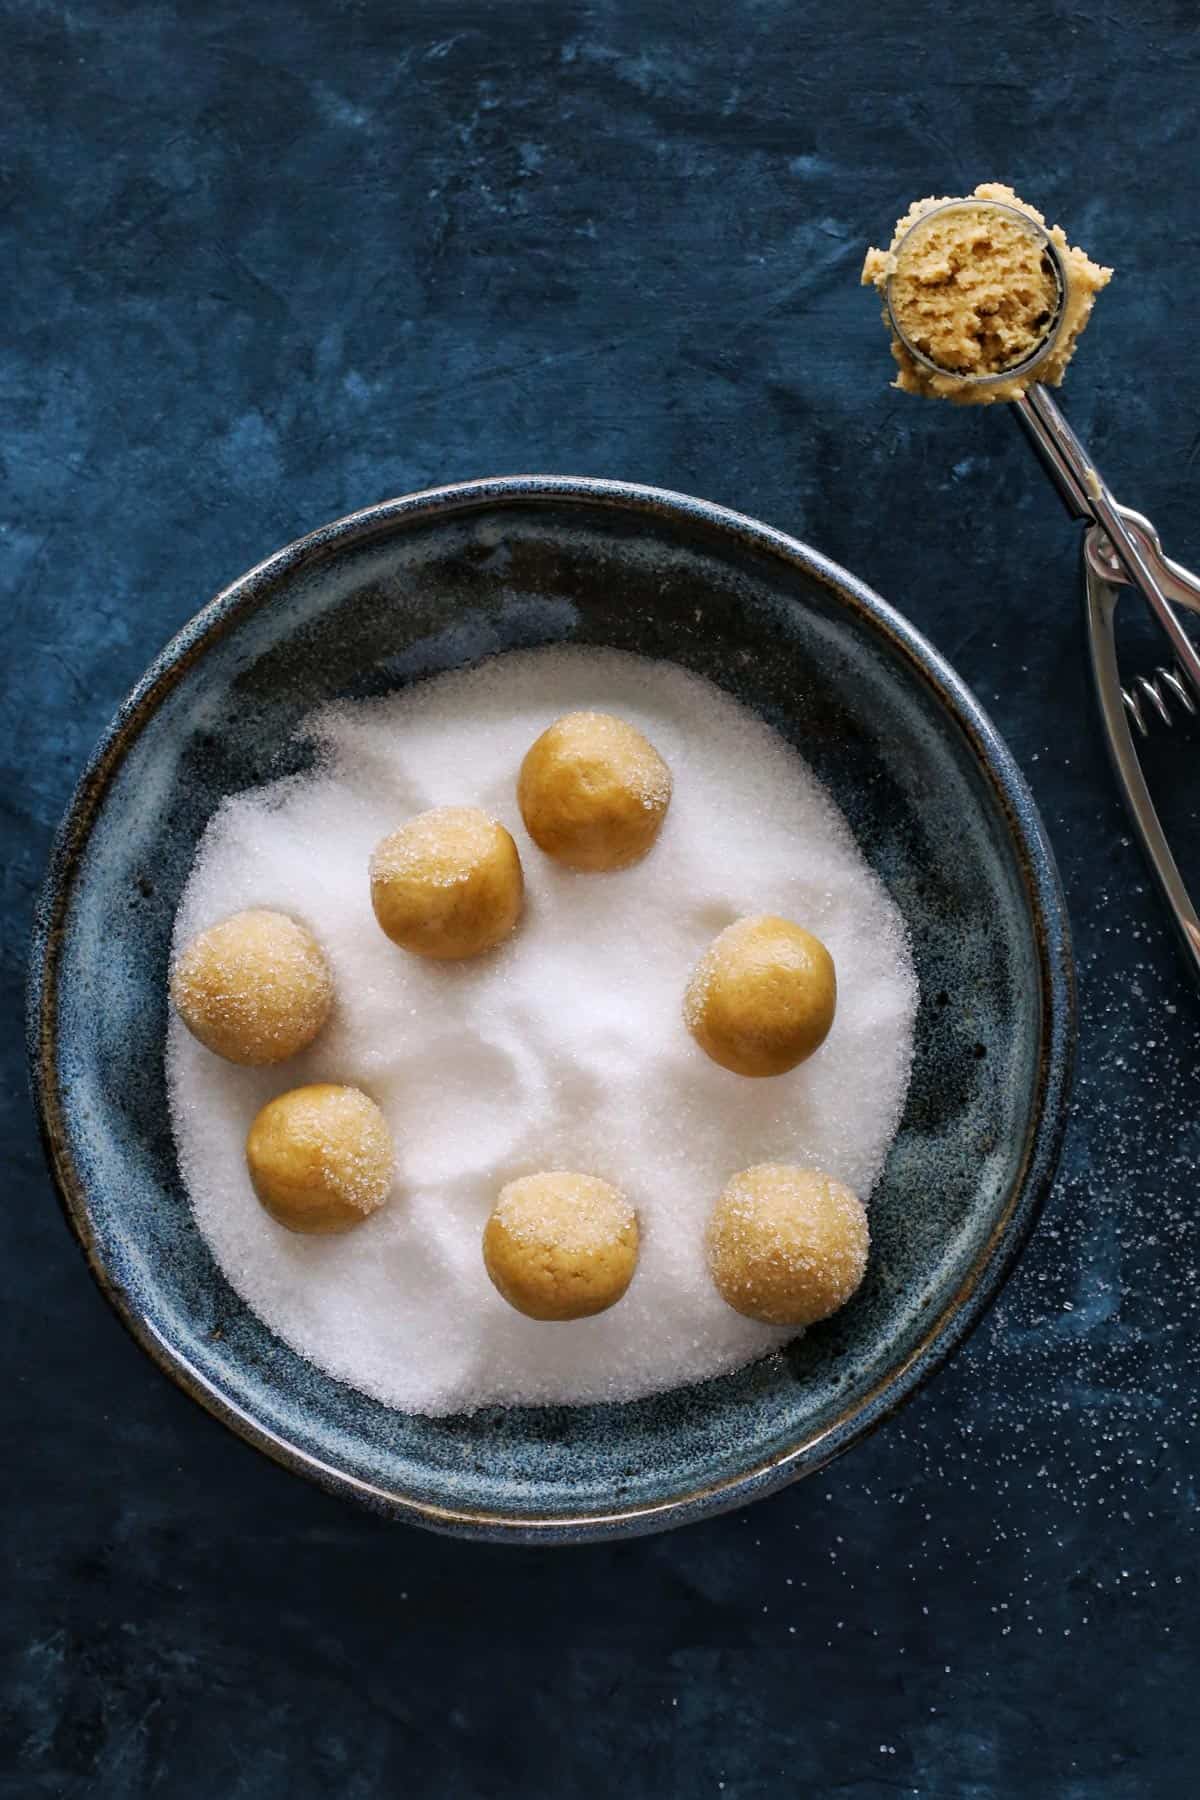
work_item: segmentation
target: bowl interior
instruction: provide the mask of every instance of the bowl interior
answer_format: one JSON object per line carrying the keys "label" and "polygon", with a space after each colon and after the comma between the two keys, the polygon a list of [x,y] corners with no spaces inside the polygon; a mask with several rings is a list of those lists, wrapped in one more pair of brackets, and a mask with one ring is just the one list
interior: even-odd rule
{"label": "bowl interior", "polygon": [[[50,1145],[69,1210],[102,1280],[141,1338],[185,1385],[264,1447],[327,1481],[456,1529],[630,1529],[713,1507],[817,1463],[875,1422],[976,1316],[1028,1227],[1053,1151],[1061,1096],[1067,949],[1036,819],[1003,752],[903,627],[846,578],[774,534],[711,509],[633,490],[461,490],[457,497],[394,504],[331,527],[253,572],[175,642],[130,704],[79,796],[52,875],[42,927],[43,1030],[35,1066]],[[830,789],[907,920],[922,990],[908,1110],[871,1208],[874,1251],[866,1284],[846,1311],[783,1354],[695,1387],[617,1406],[498,1409],[434,1420],[398,1414],[325,1376],[270,1334],[231,1290],[195,1229],[175,1166],[162,1065],[171,920],[199,837],[221,797],[301,767],[307,752],[292,734],[307,711],[333,697],[377,695],[512,648],[564,642],[602,644],[675,661],[718,682],[794,742]]]}

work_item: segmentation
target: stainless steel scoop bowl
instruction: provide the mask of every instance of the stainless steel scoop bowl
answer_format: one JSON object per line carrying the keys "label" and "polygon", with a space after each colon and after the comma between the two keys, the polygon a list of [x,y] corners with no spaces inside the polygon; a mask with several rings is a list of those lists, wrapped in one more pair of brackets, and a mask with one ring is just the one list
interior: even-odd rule
{"label": "stainless steel scoop bowl", "polygon": [[949,375],[983,389],[1009,382],[1039,364],[1051,349],[1062,327],[1067,289],[1067,274],[1058,248],[1045,228],[1023,211],[1001,202],[967,198],[950,200],[928,210],[914,221],[894,249],[896,261],[902,260],[905,247],[926,230],[931,220],[956,212],[969,212],[975,215],[997,214],[1011,221],[1037,243],[1055,284],[1056,300],[1041,337],[1025,356],[995,373],[977,374],[939,362],[906,329],[894,305],[894,274],[889,276],[885,290],[885,301],[890,329],[914,361],[933,373]]}

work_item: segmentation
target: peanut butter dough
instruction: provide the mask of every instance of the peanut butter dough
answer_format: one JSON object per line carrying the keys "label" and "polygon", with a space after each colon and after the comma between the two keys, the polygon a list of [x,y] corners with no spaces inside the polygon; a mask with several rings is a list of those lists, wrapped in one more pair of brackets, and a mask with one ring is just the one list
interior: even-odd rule
{"label": "peanut butter dough", "polygon": [[257,907],[234,915],[195,936],[182,951],[171,976],[171,997],[186,1027],[206,1048],[229,1061],[246,1066],[266,1066],[285,1060],[307,1047],[324,1026],[333,1002],[333,979],[324,954],[312,934],[289,915]]}
{"label": "peanut butter dough", "polygon": [[318,1082],[285,1092],[266,1104],[254,1119],[246,1143],[247,1166],[256,1197],[276,1222],[297,1233],[326,1235],[344,1232],[359,1224],[385,1202],[393,1182],[395,1156],[392,1138],[380,1108],[357,1088]]}
{"label": "peanut butter dough", "polygon": [[591,872],[623,869],[641,860],[654,845],[671,798],[671,774],[666,764],[642,733],[623,719],[593,711],[565,714],[540,735],[525,756],[519,776],[518,799],[527,830],[543,852],[572,869]]}
{"label": "peanut butter dough", "polygon": [[503,1187],[484,1231],[483,1250],[486,1269],[497,1290],[514,1308],[532,1319],[561,1322],[591,1316],[613,1306],[627,1290],[636,1266],[639,1240],[637,1214],[621,1192],[599,1178],[575,1172],[552,1171],[521,1178]]}
{"label": "peanut butter dough", "polygon": [[828,950],[818,938],[793,922],[770,914],[741,918],[717,935],[694,970],[685,993],[684,1021],[697,1042],[711,1059],[737,1075],[766,1078],[786,1073],[811,1056],[825,1040],[834,1020],[837,990],[835,964]]}
{"label": "peanut butter dough", "polygon": [[707,1232],[708,1265],[714,1282],[726,1304],[745,1316],[771,1324],[807,1326],[827,1318],[847,1302],[861,1283],[868,1259],[869,1231],[865,1211],[854,1192],[823,1171],[768,1164],[750,1168],[732,1177],[714,1209]]}
{"label": "peanut butter dough", "polygon": [[437,960],[461,960],[492,950],[514,930],[523,906],[524,884],[519,856],[511,834],[476,807],[437,807],[416,816],[376,846],[370,868],[372,905],[381,928],[392,941],[407,951]]}
{"label": "peanut butter dough", "polygon": [[[1046,227],[1044,216],[1001,183],[984,183],[965,199],[930,197],[917,201],[898,222],[888,250],[868,250],[861,281],[890,297],[893,319],[906,338],[945,372],[935,372],[916,360],[893,331],[892,354],[900,369],[895,385],[904,391],[979,405],[1016,399],[1034,381],[1059,385],[1099,292],[1111,278],[1112,270],[1092,262],[1082,250],[1069,245],[1061,226]],[[1058,285],[1040,237],[998,206],[1014,210],[1045,229],[1060,255],[1066,286],[1057,326]],[[1013,369],[1012,379],[980,382],[978,378],[1000,376]],[[884,324],[893,325],[885,306]]]}

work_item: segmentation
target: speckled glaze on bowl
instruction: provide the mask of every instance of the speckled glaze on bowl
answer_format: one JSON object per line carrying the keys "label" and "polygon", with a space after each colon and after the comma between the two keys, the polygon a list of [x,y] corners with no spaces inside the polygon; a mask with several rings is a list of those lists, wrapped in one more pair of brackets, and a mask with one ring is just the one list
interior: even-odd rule
{"label": "speckled glaze on bowl", "polygon": [[[1029,793],[994,729],[944,661],[875,594],[797,541],[745,517],[685,496],[606,481],[516,476],[454,486],[382,503],[326,527],[281,551],[220,594],[168,646],[118,713],[82,778],[55,848],[33,944],[30,1015],[32,1073],[49,1157],[69,1218],[98,1281],[142,1346],[185,1389],[245,1438],[295,1471],[392,1514],[447,1531],[506,1539],[569,1541],[663,1529],[749,1500],[819,1467],[886,1418],[964,1337],[1001,1285],[1032,1225],[1056,1166],[1075,1031],[1069,934],[1056,871]],[[565,642],[609,645],[672,661],[711,677],[793,740],[830,788],[907,919],[922,988],[913,1081],[903,1124],[872,1204],[873,1253],[867,1281],[848,1309],[786,1351],[727,1376],[629,1404],[575,1408],[514,1408],[432,1420],[392,1411],[324,1375],[271,1335],[229,1287],[195,1228],[175,1164],[162,1065],[171,920],[199,837],[221,797],[304,766],[297,722],[330,697],[376,695],[511,648]]]}

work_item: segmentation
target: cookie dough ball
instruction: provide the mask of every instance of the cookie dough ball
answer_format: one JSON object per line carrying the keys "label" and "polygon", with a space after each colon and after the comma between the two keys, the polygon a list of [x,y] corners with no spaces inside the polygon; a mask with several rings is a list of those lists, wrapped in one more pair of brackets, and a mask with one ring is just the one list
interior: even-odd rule
{"label": "cookie dough ball", "polygon": [[854,1192],[821,1171],[766,1163],[743,1171],[730,1181],[711,1215],[707,1235],[708,1262],[713,1280],[724,1301],[739,1314],[770,1324],[808,1326],[826,1318],[848,1302],[863,1278],[870,1246],[866,1212]]}
{"label": "cookie dough ball", "polygon": [[510,834],[476,807],[442,807],[422,813],[380,842],[371,861],[371,898],[379,924],[390,939],[404,949],[429,958],[447,960],[468,958],[492,949],[512,932],[522,909],[524,886],[518,850]]}
{"label": "cookie dough ball", "polygon": [[321,1083],[294,1088],[266,1104],[256,1116],[247,1138],[246,1155],[252,1186],[263,1207],[279,1224],[304,1235],[346,1232],[379,1208],[387,1197],[394,1177],[394,1149],[388,1126],[378,1106],[355,1087]]}
{"label": "cookie dough ball", "polygon": [[287,914],[255,908],[234,915],[193,938],[177,961],[171,979],[172,1000],[188,1029],[207,1048],[235,1064],[254,1066],[273,1064],[294,1055],[312,1042],[328,1018],[333,998],[332,975],[319,944],[306,929]]}
{"label": "cookie dough ball", "polygon": [[722,1067],[746,1077],[765,1077],[785,1073],[815,1053],[829,1032],[836,1008],[836,975],[832,957],[819,939],[791,921],[771,915],[745,917],[718,934],[694,971],[685,993],[685,1023],[702,1049]]}
{"label": "cookie dough ball", "polygon": [[515,1180],[503,1187],[483,1233],[483,1256],[491,1281],[513,1308],[542,1322],[574,1320],[602,1312],[620,1300],[632,1279],[638,1255],[639,1233],[635,1211],[618,1189],[597,1178],[575,1172],[548,1172]]}
{"label": "cookie dough ball", "polygon": [[573,869],[593,872],[626,868],[643,858],[654,844],[669,805],[672,783],[668,766],[645,737],[625,721],[604,713],[578,712],[562,716],[539,737],[525,756],[519,776],[518,798],[524,822],[532,838],[547,855]]}
{"label": "cookie dough ball", "polygon": [[[959,403],[989,404],[1017,399],[1033,381],[1060,384],[1097,297],[1113,273],[1068,243],[1061,226],[1047,227],[1044,216],[1003,184],[985,183],[963,197],[930,197],[916,201],[897,224],[889,248],[868,250],[861,279],[888,300],[882,317],[938,368],[930,369],[915,359],[893,329],[892,353],[900,370],[895,385],[903,391],[946,398]],[[1055,248],[1066,283],[1058,318],[1058,286],[1046,249],[1047,236]],[[1011,370],[1010,378],[979,384],[978,377],[1001,377]]]}

